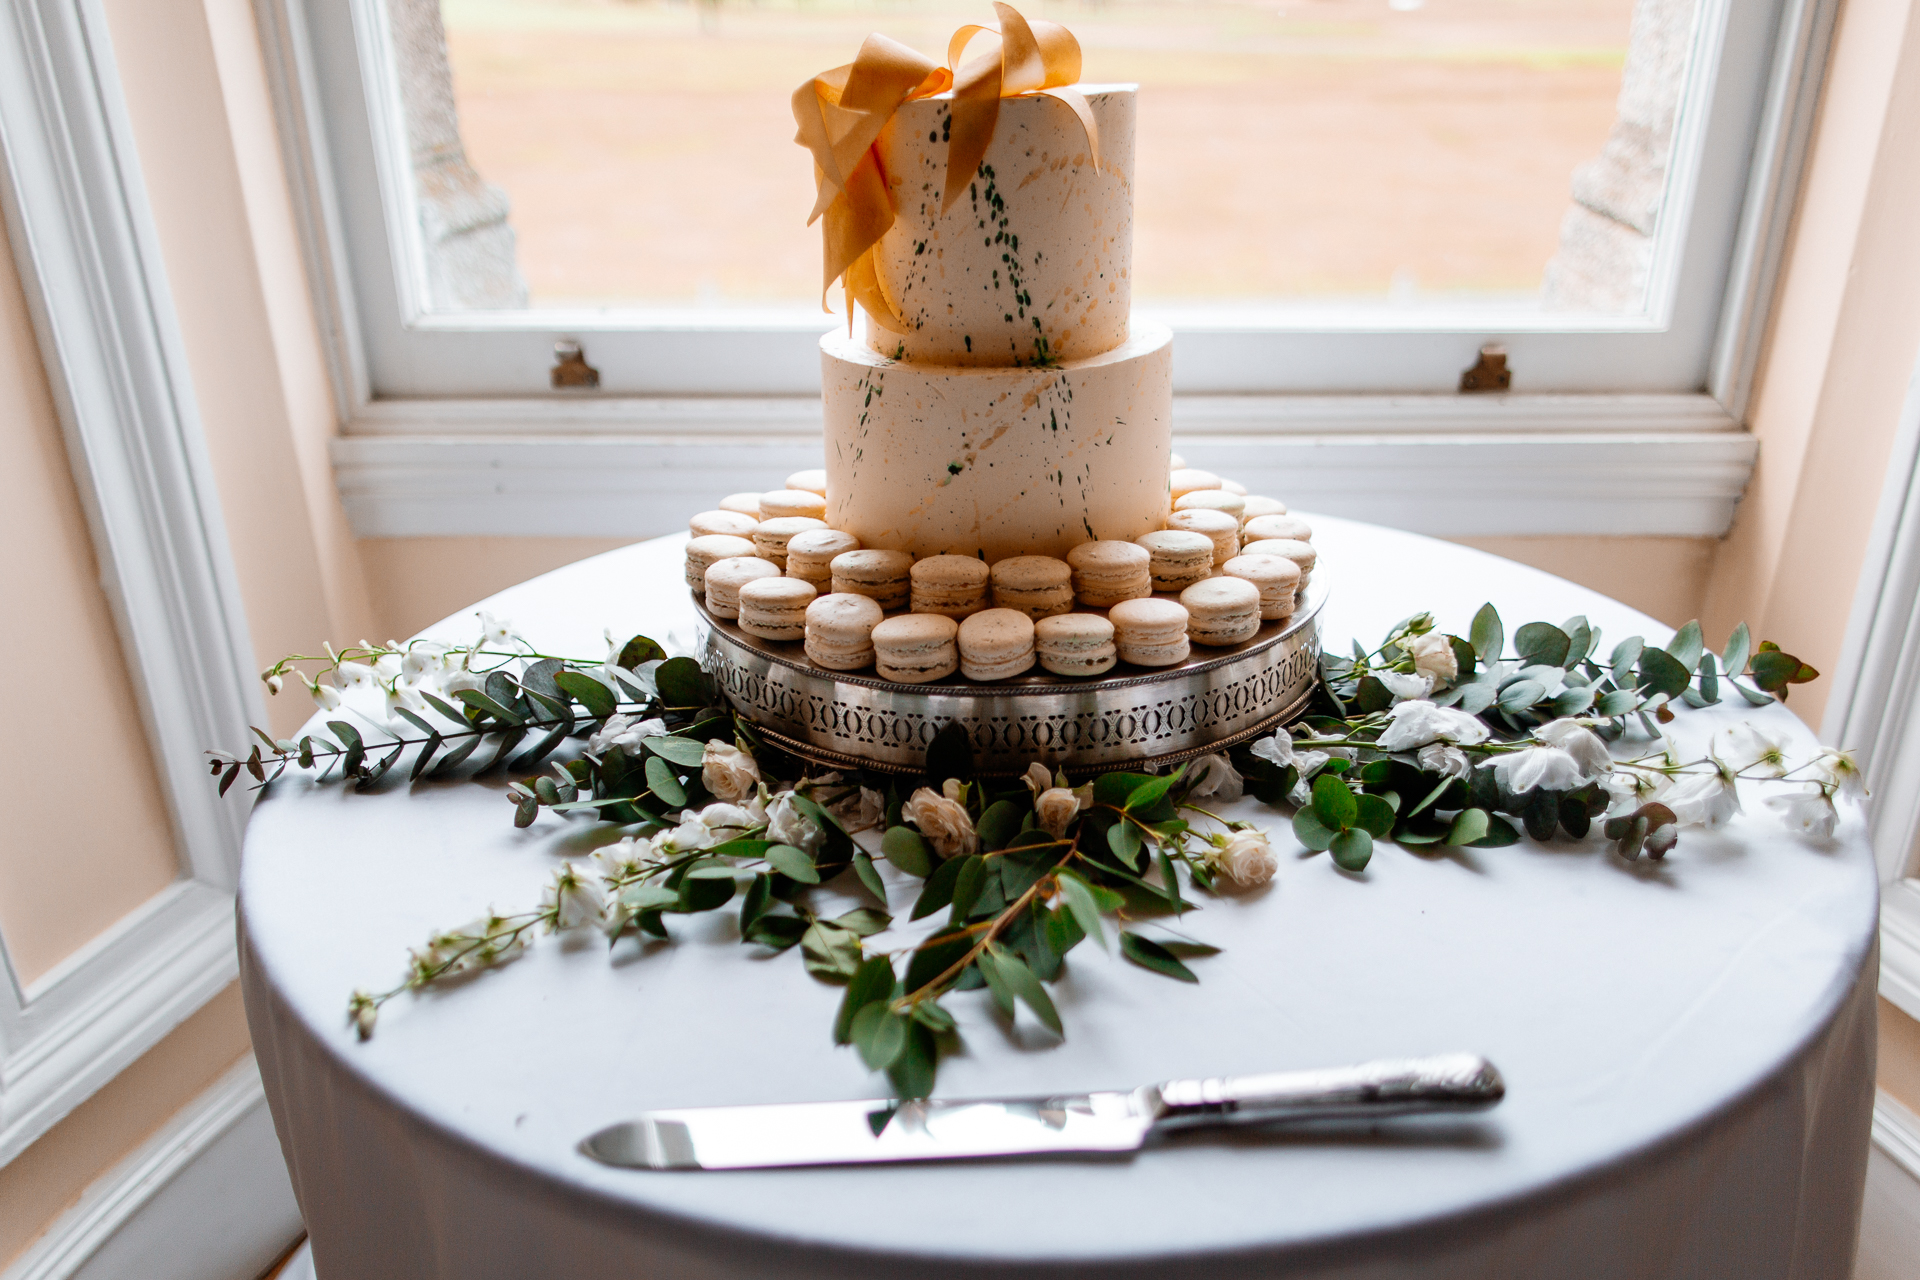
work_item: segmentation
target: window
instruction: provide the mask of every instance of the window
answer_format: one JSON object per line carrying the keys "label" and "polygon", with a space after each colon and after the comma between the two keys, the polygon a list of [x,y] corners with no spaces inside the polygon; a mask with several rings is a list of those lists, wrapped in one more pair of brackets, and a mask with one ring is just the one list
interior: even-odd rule
{"label": "window", "polygon": [[[1695,393],[1723,374],[1756,266],[1765,275],[1768,221],[1811,94],[1802,87],[1819,14],[1794,0],[1377,0],[1110,0],[1034,5],[1082,35],[1089,76],[1142,82],[1136,305],[1175,324],[1179,392],[1450,392],[1482,343],[1504,341],[1526,391]],[[580,339],[611,395],[806,394],[818,388],[814,337],[832,323],[807,301],[816,233],[804,228],[805,154],[791,144],[785,97],[807,75],[848,58],[860,32],[886,29],[929,51],[979,6],[936,0],[832,7],[777,0],[443,0],[355,0],[339,5],[288,1],[309,44],[351,313],[363,336],[363,381],[374,398],[542,394],[557,337]],[[452,74],[439,50],[443,12]]]}

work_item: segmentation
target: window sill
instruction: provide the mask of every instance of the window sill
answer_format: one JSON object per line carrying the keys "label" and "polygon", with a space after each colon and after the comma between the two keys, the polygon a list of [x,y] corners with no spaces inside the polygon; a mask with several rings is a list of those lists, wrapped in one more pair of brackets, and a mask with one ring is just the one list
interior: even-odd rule
{"label": "window sill", "polygon": [[[1728,531],[1759,446],[1709,395],[1301,396],[1187,395],[1174,400],[1176,447],[1192,465],[1221,472],[1308,510],[1440,536],[1611,535],[1717,537]],[[364,408],[332,447],[336,478],[356,534],[363,537],[492,535],[638,537],[669,531],[728,492],[772,486],[793,471],[820,465],[821,410],[815,397],[636,399],[584,396],[578,398],[378,401]]]}

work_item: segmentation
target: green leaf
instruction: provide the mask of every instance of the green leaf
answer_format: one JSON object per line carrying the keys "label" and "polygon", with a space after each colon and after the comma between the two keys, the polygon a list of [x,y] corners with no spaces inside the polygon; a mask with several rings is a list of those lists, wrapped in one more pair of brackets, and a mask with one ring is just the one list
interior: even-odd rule
{"label": "green leaf", "polygon": [[742,899],[739,918],[739,927],[743,938],[750,936],[753,925],[771,907],[771,876],[761,872],[753,877]]}
{"label": "green leaf", "polygon": [[982,848],[991,851],[1002,850],[1019,830],[1026,807],[1009,800],[1001,800],[991,805],[983,812],[976,825]]}
{"label": "green leaf", "polygon": [[1736,681],[1728,681],[1742,697],[1752,705],[1761,706],[1770,704],[1776,700],[1769,694],[1750,689]]}
{"label": "green leaf", "polygon": [[808,927],[800,941],[806,969],[817,977],[830,981],[850,980],[862,965],[861,942],[853,932],[830,923],[817,921]]}
{"label": "green leaf", "polygon": [[628,670],[635,670],[645,662],[665,659],[667,655],[663,647],[648,637],[641,635],[636,635],[627,641],[622,648],[615,664]]}
{"label": "green leaf", "polygon": [[1356,828],[1339,833],[1328,849],[1338,867],[1351,872],[1363,871],[1370,860],[1373,847],[1373,838],[1367,830]]}
{"label": "green leaf", "polygon": [[1121,931],[1120,942],[1122,955],[1136,965],[1184,982],[1199,983],[1198,977],[1164,946],[1130,931]]}
{"label": "green leaf", "polygon": [[1171,773],[1142,784],[1130,791],[1123,809],[1128,812],[1144,811],[1159,802],[1184,775],[1187,767],[1183,764]]}
{"label": "green leaf", "polygon": [[1472,847],[1481,848],[1504,847],[1519,842],[1520,832],[1503,818],[1495,815],[1488,818],[1488,832],[1474,841],[1469,842]]}
{"label": "green leaf", "polygon": [[1630,688],[1634,684],[1632,677],[1633,668],[1645,647],[1643,637],[1631,636],[1619,643],[1612,651],[1608,664],[1615,684],[1622,689]]}
{"label": "green leaf", "polygon": [[923,1024],[916,1022],[909,1028],[906,1048],[887,1073],[896,1095],[904,1101],[929,1096],[933,1086],[936,1072],[937,1046],[932,1032]]}
{"label": "green leaf", "polygon": [[758,918],[747,937],[747,941],[772,948],[777,951],[787,949],[799,942],[808,926],[807,922],[795,916],[769,914]]}
{"label": "green leaf", "polygon": [[645,774],[649,790],[665,805],[674,810],[686,807],[687,799],[685,791],[665,761],[655,756],[649,756],[645,762]]}
{"label": "green leaf", "polygon": [[1072,872],[1062,871],[1057,876],[1063,902],[1084,934],[1093,939],[1105,950],[1109,946],[1101,919],[1101,913],[1090,887],[1086,882]]}
{"label": "green leaf", "polygon": [[996,1005],[1004,1016],[1010,1019],[1014,1017],[1016,1002],[1012,987],[1006,982],[992,948],[990,947],[976,958],[975,964],[992,995]]}
{"label": "green leaf", "polygon": [[1019,957],[990,944],[988,951],[994,953],[999,974],[1004,983],[1034,1014],[1046,1027],[1057,1035],[1063,1035],[1063,1025],[1056,1008],[1040,981]]}
{"label": "green leaf", "polygon": [[1699,697],[1708,705],[1719,702],[1719,683],[1716,657],[1710,650],[1702,654],[1698,661],[1699,689]]}
{"label": "green leaf", "polygon": [[912,1018],[937,1034],[952,1032],[956,1029],[956,1023],[952,1015],[934,1000],[924,1000],[912,1006]]}
{"label": "green leaf", "polygon": [[1139,871],[1144,843],[1139,831],[1132,823],[1123,820],[1112,825],[1107,831],[1107,842],[1112,852],[1127,866]]}
{"label": "green leaf", "polygon": [[1489,830],[1490,816],[1484,809],[1470,808],[1461,811],[1455,816],[1446,833],[1443,841],[1450,846],[1467,846],[1484,837]]}
{"label": "green leaf", "polygon": [[682,656],[666,660],[655,672],[655,681],[663,703],[670,708],[694,708],[706,706],[710,701],[707,679],[698,662],[692,658]]}
{"label": "green leaf", "polygon": [[642,746],[651,754],[683,767],[696,767],[704,764],[705,742],[681,736],[661,734],[649,736],[641,740]]}
{"label": "green leaf", "polygon": [[783,844],[773,844],[766,851],[764,857],[774,870],[801,884],[819,884],[820,876],[812,858],[798,848]]}
{"label": "green leaf", "polygon": [[1552,699],[1553,714],[1557,717],[1565,717],[1579,714],[1587,710],[1595,700],[1595,689],[1591,686],[1574,686],[1570,685]]}
{"label": "green leaf", "polygon": [[1094,782],[1094,802],[1099,805],[1123,808],[1135,788],[1157,780],[1151,775],[1120,771],[1100,775]]}
{"label": "green leaf", "polygon": [[1560,629],[1568,635],[1570,644],[1567,661],[1559,665],[1571,666],[1584,659],[1597,639],[1597,634],[1591,627],[1586,616],[1577,615],[1563,622]]}
{"label": "green leaf", "polygon": [[963,860],[953,859],[942,863],[926,879],[923,889],[910,913],[910,920],[918,920],[950,905],[956,880]]}
{"label": "green leaf", "polygon": [[1750,629],[1746,623],[1742,622],[1734,629],[1723,652],[1721,667],[1730,678],[1744,673],[1751,653],[1752,645]]}
{"label": "green leaf", "polygon": [[1571,648],[1571,638],[1564,631],[1545,622],[1532,622],[1521,626],[1515,635],[1515,650],[1525,664],[1561,667],[1566,665]]}
{"label": "green leaf", "polygon": [[1472,622],[1468,638],[1477,656],[1484,662],[1499,659],[1503,653],[1505,641],[1503,625],[1499,615],[1491,603],[1485,603],[1477,613]]}
{"label": "green leaf", "polygon": [[1313,806],[1302,806],[1295,814],[1292,823],[1295,835],[1306,848],[1315,852],[1326,851],[1340,832],[1324,825],[1317,816]]}
{"label": "green leaf", "polygon": [[595,718],[605,718],[614,714],[618,706],[618,700],[612,691],[598,680],[574,670],[560,670],[552,675],[553,684],[579,703]]}
{"label": "green leaf", "polygon": [[410,779],[417,780],[425,773],[435,755],[443,745],[443,738],[436,732],[420,747],[410,774]]}
{"label": "green leaf", "polygon": [[680,882],[678,912],[695,913],[716,909],[731,899],[737,887],[732,869],[726,866],[704,866],[695,868]]}
{"label": "green leaf", "polygon": [[855,909],[833,919],[830,923],[863,938],[886,930],[891,925],[891,917],[885,912],[863,907]]}
{"label": "green leaf", "polygon": [[1389,800],[1377,795],[1364,794],[1357,797],[1355,826],[1370,833],[1377,838],[1384,838],[1390,834],[1396,820],[1396,812]]}
{"label": "green leaf", "polygon": [[1704,643],[1700,624],[1696,619],[1684,625],[1665,648],[1666,653],[1683,667],[1690,674],[1694,671],[1704,650]]}
{"label": "green leaf", "polygon": [[635,913],[652,910],[664,910],[676,907],[681,899],[679,891],[658,883],[643,883],[630,886],[623,890],[619,896],[620,905]]}
{"label": "green leaf", "polygon": [[889,861],[905,873],[925,879],[933,871],[935,861],[931,847],[925,839],[912,829],[904,826],[895,826],[886,831],[882,840],[882,852]]}
{"label": "green leaf", "polygon": [[464,703],[491,716],[505,724],[512,725],[520,723],[523,717],[500,702],[477,690],[464,689],[456,691],[456,696]]}
{"label": "green leaf", "polygon": [[1312,790],[1314,812],[1321,824],[1331,830],[1340,831],[1353,826],[1357,816],[1357,803],[1351,789],[1340,779],[1323,773],[1315,779]]}
{"label": "green leaf", "polygon": [[1493,705],[1497,697],[1498,691],[1497,685],[1489,680],[1484,679],[1461,687],[1458,708],[1470,714],[1478,715]]}
{"label": "green leaf", "polygon": [[1630,689],[1616,689],[1602,695],[1598,700],[1595,708],[1600,715],[1611,717],[1628,714],[1640,705],[1641,698],[1637,691]]}
{"label": "green leaf", "polygon": [[1517,679],[1507,684],[1498,694],[1497,703],[1502,711],[1513,714],[1523,711],[1530,707],[1544,695],[1545,687],[1540,682],[1529,679]]}
{"label": "green leaf", "polygon": [[1638,686],[1642,692],[1649,694],[1665,693],[1670,697],[1678,696],[1691,682],[1691,671],[1664,650],[1646,646],[1639,655],[1639,675]]}
{"label": "green leaf", "polygon": [[971,950],[973,943],[971,936],[963,932],[949,930],[928,938],[910,955],[905,980],[906,990],[910,993],[919,991],[957,963]]}
{"label": "green leaf", "polygon": [[909,1021],[882,1002],[874,1002],[866,1005],[856,1013],[850,1026],[850,1037],[866,1065],[872,1070],[884,1070],[892,1066],[906,1049]]}
{"label": "green leaf", "polygon": [[334,720],[327,722],[327,726],[333,733],[342,747],[349,748],[362,745],[361,735],[350,722]]}
{"label": "green leaf", "polygon": [[862,886],[883,903],[888,901],[885,886],[870,855],[863,850],[856,852],[853,858],[854,871]]}
{"label": "green leaf", "polygon": [[956,923],[964,920],[973,909],[985,885],[987,876],[987,865],[985,859],[977,855],[970,855],[962,860],[954,885],[951,904],[952,918]]}
{"label": "green leaf", "polygon": [[894,989],[894,975],[890,960],[882,955],[865,959],[850,980],[835,1020],[834,1041],[837,1045],[851,1043],[853,1021],[860,1011],[871,1004],[889,999]]}

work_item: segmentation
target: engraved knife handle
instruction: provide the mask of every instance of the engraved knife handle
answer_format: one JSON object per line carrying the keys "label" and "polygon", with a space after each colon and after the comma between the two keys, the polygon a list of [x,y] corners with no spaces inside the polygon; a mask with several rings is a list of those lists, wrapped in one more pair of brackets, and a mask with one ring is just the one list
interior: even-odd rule
{"label": "engraved knife handle", "polygon": [[1167,1128],[1214,1124],[1251,1124],[1310,1119],[1366,1119],[1407,1114],[1472,1112],[1493,1106],[1505,1096],[1504,1082],[1498,1070],[1483,1056],[1461,1053],[1417,1059],[1383,1060],[1349,1067],[1207,1079],[1172,1080],[1148,1089],[1147,1105],[1158,1127]]}

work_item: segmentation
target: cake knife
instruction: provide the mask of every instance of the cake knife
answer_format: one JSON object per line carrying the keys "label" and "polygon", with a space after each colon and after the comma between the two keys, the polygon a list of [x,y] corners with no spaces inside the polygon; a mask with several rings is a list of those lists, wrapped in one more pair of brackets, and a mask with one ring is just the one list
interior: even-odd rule
{"label": "cake knife", "polygon": [[1058,1154],[1130,1153],[1168,1130],[1206,1126],[1266,1124],[1327,1119],[1364,1120],[1423,1113],[1469,1113],[1489,1108],[1504,1097],[1505,1085],[1496,1067],[1479,1055],[1455,1054],[1420,1059],[1377,1061],[1357,1066],[1211,1079],[1176,1080],[1127,1091],[1017,1099],[861,1101],[658,1110],[602,1129],[580,1143],[583,1153],[612,1166],[663,1170],[771,1168]]}

